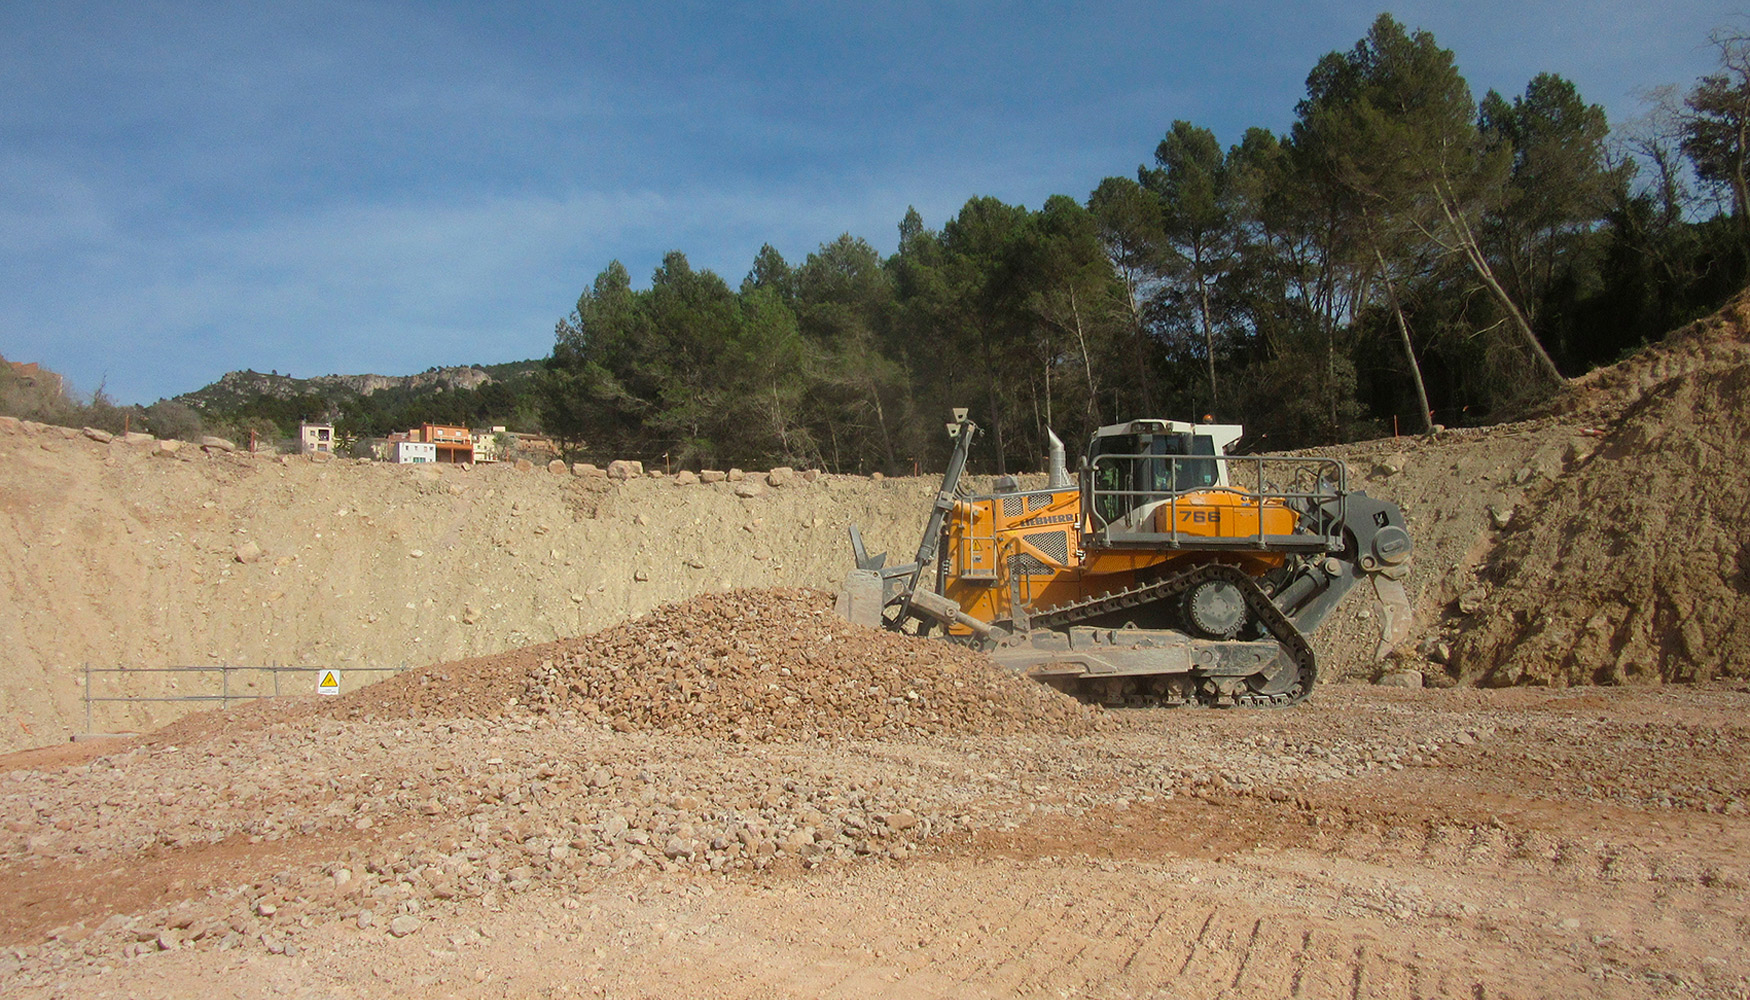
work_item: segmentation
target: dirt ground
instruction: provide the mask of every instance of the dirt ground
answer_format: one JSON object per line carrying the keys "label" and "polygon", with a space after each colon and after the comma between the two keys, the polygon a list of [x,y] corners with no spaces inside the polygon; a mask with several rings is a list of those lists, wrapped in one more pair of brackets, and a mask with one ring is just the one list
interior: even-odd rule
{"label": "dirt ground", "polygon": [[[1750,778],[1741,762],[1750,697],[1742,688],[1403,691],[1344,684],[1291,711],[1137,710],[1112,713],[1113,730],[1066,738],[1055,726],[1018,734],[809,741],[748,747],[533,716],[488,722],[309,722],[283,704],[123,745],[25,752],[0,761],[0,813],[9,831],[0,863],[0,992],[12,997],[579,996],[1599,997],[1742,996],[1750,989]],[[771,852],[712,850],[750,829]]]}

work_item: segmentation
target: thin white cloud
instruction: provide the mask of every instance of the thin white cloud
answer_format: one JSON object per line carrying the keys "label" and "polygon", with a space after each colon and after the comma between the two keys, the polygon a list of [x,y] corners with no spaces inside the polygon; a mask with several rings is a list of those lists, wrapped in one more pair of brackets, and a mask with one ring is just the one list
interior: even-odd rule
{"label": "thin white cloud", "polygon": [[5,233],[6,259],[21,263],[54,250],[83,247],[91,250],[112,245],[119,235],[101,194],[90,184],[38,159],[14,154],[0,157],[0,232]]}
{"label": "thin white cloud", "polygon": [[551,346],[552,327],[610,258],[620,257],[642,284],[666,249],[691,250],[695,267],[716,269],[735,285],[764,241],[779,244],[798,257],[869,216],[857,197],[835,204],[777,193],[627,191],[467,198],[432,202],[332,206],[320,212],[170,238],[115,237],[115,216],[89,211],[88,232],[109,232],[104,255],[81,253],[71,238],[43,249],[80,265],[45,277],[57,287],[53,309],[34,309],[19,300],[0,303],[0,353],[45,360],[87,387],[104,378],[117,398],[142,401],[198,387],[232,367],[299,371],[416,371],[436,363],[512,360],[544,354]]}

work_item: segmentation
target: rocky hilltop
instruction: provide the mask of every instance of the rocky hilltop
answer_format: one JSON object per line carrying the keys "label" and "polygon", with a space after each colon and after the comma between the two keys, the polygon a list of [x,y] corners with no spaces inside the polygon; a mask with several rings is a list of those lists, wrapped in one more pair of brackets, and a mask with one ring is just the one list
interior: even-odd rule
{"label": "rocky hilltop", "polygon": [[263,396],[286,399],[309,395],[328,397],[347,395],[367,396],[383,390],[474,389],[496,380],[491,374],[478,366],[434,368],[414,375],[388,376],[373,374],[345,375],[323,375],[305,379],[271,373],[265,374],[250,370],[228,372],[216,382],[201,389],[175,397],[177,401],[201,410],[221,408],[227,403]]}

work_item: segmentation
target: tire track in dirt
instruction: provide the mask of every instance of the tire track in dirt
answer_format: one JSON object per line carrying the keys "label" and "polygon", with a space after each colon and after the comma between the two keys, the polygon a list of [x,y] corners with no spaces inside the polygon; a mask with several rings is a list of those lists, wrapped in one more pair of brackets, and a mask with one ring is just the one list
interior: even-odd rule
{"label": "tire track in dirt", "polygon": [[[764,986],[782,992],[820,987],[820,996],[1041,995],[1208,997],[1225,996],[1404,997],[1471,995],[1486,976],[1499,986],[1499,970],[1486,973],[1467,958],[1466,950],[1430,945],[1428,961],[1379,940],[1379,927],[1350,921],[1340,924],[1184,890],[1166,871],[1129,867],[1117,872],[1090,871],[1080,862],[1037,866],[993,865],[991,871],[929,872],[910,890],[890,884],[904,878],[903,870],[889,873],[875,897],[893,893],[899,917],[858,915],[862,929],[855,949],[834,943],[778,948],[757,939],[734,942],[734,951],[763,954],[757,965]],[[928,933],[939,902],[952,920],[973,913],[993,929],[973,945],[989,960],[967,960],[962,945],[943,938],[901,958],[922,960],[896,977],[880,977],[879,990],[869,993],[865,977],[847,976],[824,985],[816,978],[822,969],[860,958],[854,951]],[[806,926],[829,922],[841,900],[832,892],[798,913]],[[1055,896],[1072,883],[1098,899],[1059,908]]]}

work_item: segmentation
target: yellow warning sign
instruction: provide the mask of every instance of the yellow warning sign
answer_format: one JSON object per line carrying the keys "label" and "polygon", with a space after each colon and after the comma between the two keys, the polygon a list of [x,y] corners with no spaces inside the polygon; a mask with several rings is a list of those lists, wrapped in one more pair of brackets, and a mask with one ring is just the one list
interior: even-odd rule
{"label": "yellow warning sign", "polygon": [[340,691],[340,677],[338,669],[324,668],[320,672],[317,688],[318,694],[329,695],[337,695]]}

